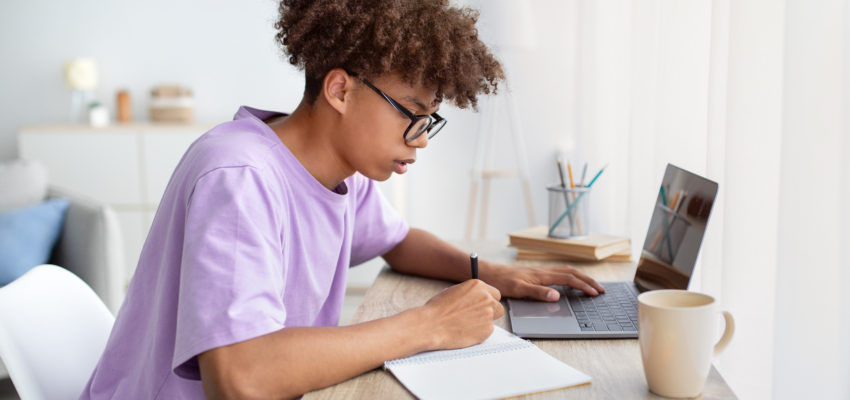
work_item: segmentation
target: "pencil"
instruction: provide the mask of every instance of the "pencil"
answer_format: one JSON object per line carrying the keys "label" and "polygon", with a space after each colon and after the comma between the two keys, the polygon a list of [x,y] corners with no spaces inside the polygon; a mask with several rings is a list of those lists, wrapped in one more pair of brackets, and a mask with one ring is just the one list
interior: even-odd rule
{"label": "pencil", "polygon": [[673,200],[672,200],[669,208],[670,208],[673,213],[675,213],[676,207],[682,191],[680,189],[674,196]]}
{"label": "pencil", "polygon": [[[557,165],[561,187],[566,189],[566,184],[564,176],[563,169],[562,161],[560,157],[556,158]],[[563,195],[565,203],[565,208],[570,208],[570,203],[569,196],[566,190],[564,190]],[[572,219],[570,216],[570,222]],[[551,229],[550,232],[551,235]]]}
{"label": "pencil", "polygon": [[607,164],[601,168],[599,172],[595,175],[587,186],[588,188],[592,186],[594,182],[598,179],[607,167],[608,166]]}
{"label": "pencil", "polygon": [[[566,188],[566,184],[563,171],[563,167],[562,162],[560,158],[556,159],[558,170],[561,187]],[[565,195],[566,197],[566,193],[565,191]]]}
{"label": "pencil", "polygon": [[[670,234],[670,224],[669,219],[665,210],[662,210],[663,212],[665,233],[668,250],[668,254],[670,255],[670,261],[672,265],[673,255]],[[665,196],[664,186],[662,185],[660,189],[662,200],[662,204],[667,207],[666,194]]]}
{"label": "pencil", "polygon": [[688,192],[683,190],[682,192],[682,196],[680,196],[678,203],[674,212],[678,214],[681,209],[687,200]]}
{"label": "pencil", "polygon": [[583,167],[581,178],[579,185],[583,187],[584,187],[585,183],[585,179],[588,165],[586,161]]}
{"label": "pencil", "polygon": [[[682,206],[687,196],[687,191],[681,190],[676,193],[670,207],[671,211],[674,216],[678,213],[678,211]],[[661,236],[662,231],[658,230],[649,248],[649,252],[655,252],[658,243]],[[666,200],[662,197],[662,204]]]}
{"label": "pencil", "polygon": [[478,279],[478,257],[476,253],[472,252],[470,256],[471,271],[472,279]]}
{"label": "pencil", "polygon": [[[570,182],[570,188],[575,190],[575,186],[571,167],[571,163],[567,163],[568,173],[569,178]],[[576,220],[578,235],[583,235],[583,230],[580,215],[576,215]],[[573,201],[577,201],[575,191],[572,194]]]}

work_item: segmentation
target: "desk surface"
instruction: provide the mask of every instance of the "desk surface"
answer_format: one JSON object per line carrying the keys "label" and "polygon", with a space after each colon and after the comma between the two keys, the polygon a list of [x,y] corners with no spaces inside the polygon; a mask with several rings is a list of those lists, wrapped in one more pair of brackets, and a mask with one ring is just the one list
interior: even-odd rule
{"label": "desk surface", "polygon": [[[632,399],[661,398],[649,392],[644,376],[639,347],[637,339],[597,340],[532,340],[540,349],[593,377],[593,384],[523,397],[520,399],[558,399],[565,398],[588,399]],[[447,282],[400,274],[385,267],[365,296],[362,303],[353,316],[352,324],[394,315],[406,309],[424,304],[431,297],[451,284]],[[306,394],[304,400],[347,398],[401,399],[414,397],[389,372],[377,369],[336,385]],[[490,242],[458,242],[458,247],[467,250],[474,249],[482,258],[511,265],[545,265],[551,262],[515,260],[515,251],[506,247],[502,244]],[[598,281],[630,280],[634,276],[635,263],[602,263],[570,263]],[[737,398],[713,366],[703,393],[704,398]],[[494,321],[497,325],[510,330],[506,316]]]}

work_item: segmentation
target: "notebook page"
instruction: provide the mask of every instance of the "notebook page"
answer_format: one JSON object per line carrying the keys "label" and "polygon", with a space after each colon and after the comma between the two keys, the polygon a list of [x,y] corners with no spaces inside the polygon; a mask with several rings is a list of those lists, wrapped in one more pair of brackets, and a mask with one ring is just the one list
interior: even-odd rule
{"label": "notebook page", "polygon": [[511,347],[524,346],[534,346],[529,342],[522,339],[500,327],[496,326],[491,334],[485,341],[480,344],[460,349],[448,350],[426,351],[407,358],[385,362],[385,367],[392,365],[416,363],[429,360],[431,361],[455,358],[469,357],[477,354],[501,350]]}
{"label": "notebook page", "polygon": [[422,399],[483,399],[508,397],[551,390],[589,383],[590,377],[547,354],[534,345],[496,326],[494,333],[485,343],[463,349],[422,353],[409,358],[389,362],[385,365],[410,392]]}

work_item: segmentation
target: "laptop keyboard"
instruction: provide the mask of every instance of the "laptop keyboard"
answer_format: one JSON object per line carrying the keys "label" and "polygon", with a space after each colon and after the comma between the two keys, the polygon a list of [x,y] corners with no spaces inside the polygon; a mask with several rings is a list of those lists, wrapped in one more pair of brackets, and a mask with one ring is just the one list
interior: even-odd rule
{"label": "laptop keyboard", "polygon": [[566,288],[566,296],[574,312],[582,331],[603,331],[607,332],[616,331],[637,331],[637,302],[636,295],[631,282],[614,282],[605,284],[606,292],[594,298],[576,289]]}

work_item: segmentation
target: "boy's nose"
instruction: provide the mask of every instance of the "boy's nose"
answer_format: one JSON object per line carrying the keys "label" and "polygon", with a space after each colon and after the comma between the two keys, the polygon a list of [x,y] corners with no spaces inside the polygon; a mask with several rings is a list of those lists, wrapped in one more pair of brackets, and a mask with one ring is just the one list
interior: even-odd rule
{"label": "boy's nose", "polygon": [[428,136],[427,132],[425,132],[415,139],[411,141],[406,142],[408,146],[424,149],[428,144]]}

